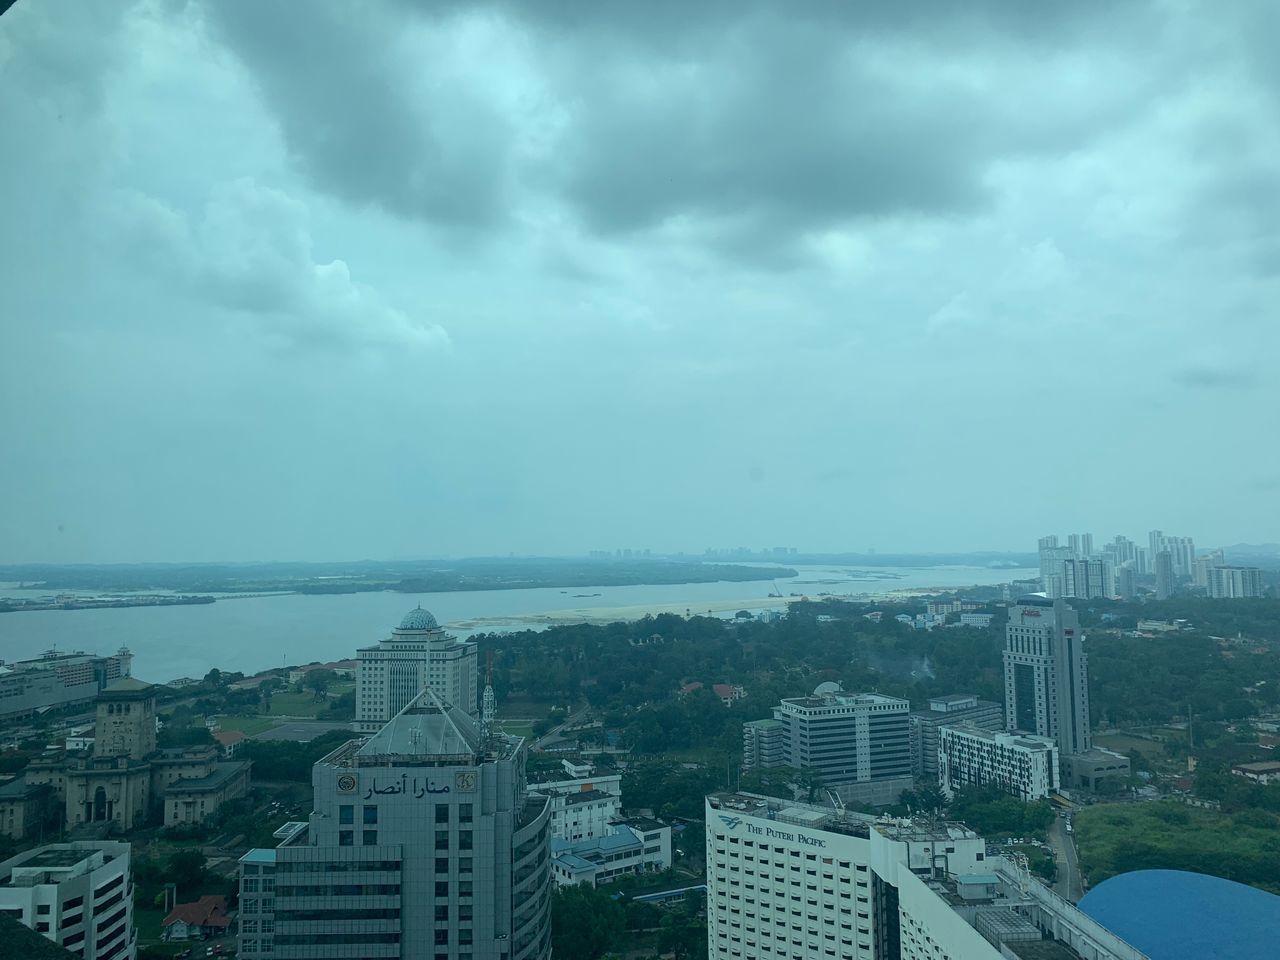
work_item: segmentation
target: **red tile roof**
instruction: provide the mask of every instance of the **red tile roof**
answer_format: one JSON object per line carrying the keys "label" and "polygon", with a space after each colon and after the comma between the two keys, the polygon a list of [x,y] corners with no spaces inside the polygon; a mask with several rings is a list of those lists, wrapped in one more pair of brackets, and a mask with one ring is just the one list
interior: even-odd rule
{"label": "red tile roof", "polygon": [[228,927],[232,921],[226,915],[227,902],[225,897],[220,895],[207,895],[194,902],[177,904],[161,924],[166,927],[177,922],[183,922],[190,926],[207,927]]}
{"label": "red tile roof", "polygon": [[224,746],[231,746],[238,743],[247,737],[242,731],[220,731],[213,734],[214,739]]}

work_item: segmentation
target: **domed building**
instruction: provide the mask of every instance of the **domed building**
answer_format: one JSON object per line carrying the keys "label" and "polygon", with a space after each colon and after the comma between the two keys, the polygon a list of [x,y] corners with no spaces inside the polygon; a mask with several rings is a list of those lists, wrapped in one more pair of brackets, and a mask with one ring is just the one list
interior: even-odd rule
{"label": "domed building", "polygon": [[389,637],[376,644],[358,649],[356,730],[365,733],[376,733],[425,689],[431,688],[443,699],[473,717],[478,714],[477,695],[479,675],[476,646],[445,633],[432,613],[419,607],[407,613]]}

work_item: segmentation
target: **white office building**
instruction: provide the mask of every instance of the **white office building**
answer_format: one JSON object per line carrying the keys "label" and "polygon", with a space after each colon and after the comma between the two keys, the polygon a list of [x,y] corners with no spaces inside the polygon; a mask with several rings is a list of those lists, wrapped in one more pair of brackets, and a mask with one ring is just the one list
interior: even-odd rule
{"label": "white office building", "polygon": [[988,854],[984,840],[960,824],[889,819],[746,794],[715,794],[706,799],[708,957],[712,960],[1029,960],[1052,957],[1056,960],[1147,960],[1142,954],[1026,874],[1025,864]]}
{"label": "white office building", "polygon": [[995,786],[1025,802],[1046,798],[1059,789],[1059,760],[1057,744],[1047,738],[987,730],[968,724],[942,727],[939,732],[938,759],[939,784],[946,797],[952,798],[957,787]]}
{"label": "white office building", "polygon": [[[783,751],[783,764],[797,770],[812,769],[820,774],[823,786],[836,792],[844,801],[883,805],[896,802],[902,790],[911,787],[911,742],[909,724],[909,701],[873,693],[852,694],[843,692],[837,683],[821,683],[812,696],[784,699],[774,710],[774,718],[784,726],[781,733],[771,732],[766,735],[774,744],[780,739]],[[744,736],[744,745],[753,736],[749,733]]]}
{"label": "white office building", "polygon": [[913,776],[926,783],[937,784],[939,775],[938,762],[939,731],[943,726],[967,722],[986,730],[1000,730],[1004,728],[1003,710],[1000,704],[967,694],[954,694],[930,698],[927,709],[914,711],[910,715],[910,730]]}
{"label": "white office building", "polygon": [[375,645],[358,649],[355,729],[366,734],[378,731],[425,689],[431,688],[441,699],[477,717],[477,647],[469,642],[461,641],[444,631],[431,613],[418,608],[409,612],[388,638]]}
{"label": "white office building", "polygon": [[611,824],[622,816],[621,774],[612,774],[530,784],[530,788],[550,799],[550,821],[552,837],[570,843],[595,839],[611,833]]}
{"label": "white office building", "polygon": [[129,843],[116,841],[87,841],[40,846],[0,863],[0,914],[9,916],[85,960],[135,960],[137,945],[132,915],[133,897]]}
{"label": "white office building", "polygon": [[605,832],[595,837],[571,842],[557,838],[552,840],[552,873],[558,886],[567,886],[588,883],[594,886],[625,876],[632,876],[669,869],[672,863],[672,830],[668,824],[648,818],[629,818],[609,824]]}
{"label": "white office building", "polygon": [[1084,638],[1076,612],[1062,600],[1026,597],[1010,607],[1004,654],[1006,725],[1009,730],[1030,733],[1055,740],[1062,756],[1087,751],[1092,746]]}

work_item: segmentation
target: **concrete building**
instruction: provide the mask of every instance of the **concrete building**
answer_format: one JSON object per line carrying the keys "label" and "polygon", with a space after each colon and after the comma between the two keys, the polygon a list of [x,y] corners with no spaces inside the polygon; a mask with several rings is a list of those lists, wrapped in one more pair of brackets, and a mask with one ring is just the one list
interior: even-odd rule
{"label": "concrete building", "polygon": [[1212,598],[1254,598],[1263,596],[1263,585],[1262,572],[1259,568],[1236,566],[1214,566],[1207,571],[1207,581],[1208,595]]}
{"label": "concrete building", "polygon": [[754,737],[754,760],[757,766],[766,748],[772,751],[780,739],[782,746],[782,763],[777,765],[818,771],[824,788],[833,790],[846,802],[894,804],[901,792],[911,786],[911,757],[908,701],[878,694],[848,694],[835,683],[821,683],[812,696],[784,699],[774,710],[774,718],[783,729],[745,725],[751,730],[744,730],[744,746]]}
{"label": "concrete building", "polygon": [[927,709],[912,711],[909,716],[912,759],[912,774],[916,779],[929,784],[937,784],[939,772],[938,761],[939,729],[945,725],[969,722],[982,729],[999,730],[1005,726],[1001,704],[983,700],[968,694],[954,694],[929,699]]}
{"label": "concrete building", "polygon": [[1144,960],[1144,956],[1037,881],[1018,862],[990,854],[983,839],[960,824],[889,819],[745,794],[714,794],[706,802],[708,957],[716,960]]}
{"label": "concrete building", "polygon": [[531,784],[530,789],[550,799],[550,828],[552,837],[570,843],[595,839],[611,833],[611,824],[622,816],[621,774],[613,774]]}
{"label": "concrete building", "polygon": [[347,742],[313,767],[314,808],[307,823],[285,825],[277,848],[251,850],[241,858],[239,956],[246,960],[350,957],[410,960],[543,960],[550,954],[550,800],[526,789],[524,739],[486,733],[466,710],[449,705],[429,686],[371,738]]}
{"label": "concrete building", "polygon": [[648,818],[631,818],[617,821],[609,826],[607,832],[593,838],[571,841],[556,838],[551,841],[553,876],[558,887],[587,883],[595,886],[618,878],[669,869],[672,863],[671,826]]}
{"label": "concrete building", "polygon": [[786,754],[786,744],[788,725],[776,719],[766,719],[743,723],[743,769],[783,767],[787,765]]}
{"label": "concrete building", "polygon": [[994,616],[993,614],[987,613],[964,612],[959,615],[959,623],[964,626],[970,626],[985,629],[990,627]]}
{"label": "concrete building", "polygon": [[1056,596],[1085,599],[1112,598],[1116,595],[1114,569],[1110,561],[1104,558],[1075,557],[1062,561],[1060,568],[1060,579]]}
{"label": "concrete building", "polygon": [[1166,549],[1154,555],[1154,569],[1156,581],[1156,599],[1161,600],[1168,599],[1173,595],[1177,584],[1172,553]]}
{"label": "concrete building", "polygon": [[32,849],[0,863],[0,915],[10,916],[85,960],[135,960],[137,949],[132,912],[133,891],[130,866],[130,845],[124,842],[100,841],[52,844]]}
{"label": "concrete building", "polygon": [[43,837],[43,831],[56,832],[60,829],[62,820],[58,808],[58,801],[51,785],[28,783],[20,776],[0,786],[0,834],[15,840],[21,840],[30,836]]}
{"label": "concrete building", "polygon": [[1249,762],[1232,765],[1231,773],[1265,786],[1274,783],[1280,783],[1280,761],[1263,761],[1259,762]]}
{"label": "concrete building", "polygon": [[1059,761],[1057,744],[1051,740],[1026,734],[1013,734],[982,729],[969,724],[946,726],[939,731],[938,763],[940,788],[949,799],[957,787],[995,786],[1025,802],[1046,798],[1059,789]]}
{"label": "concrete building", "polygon": [[1134,561],[1127,561],[1115,570],[1115,584],[1116,596],[1121,599],[1134,599],[1137,595],[1136,567]]}
{"label": "concrete building", "polygon": [[356,730],[365,733],[377,732],[425,689],[433,689],[440,698],[474,717],[478,715],[477,696],[479,678],[476,646],[447,634],[438,624],[434,616],[419,607],[406,615],[390,637],[375,645],[359,649],[357,656]]}
{"label": "concrete building", "polygon": [[1226,566],[1225,553],[1219,548],[1196,558],[1194,564],[1194,582],[1197,587],[1208,589],[1209,569],[1217,566]]}
{"label": "concrete building", "polygon": [[1158,555],[1163,552],[1169,552],[1174,578],[1193,577],[1196,551],[1193,538],[1169,536],[1158,530],[1152,530],[1149,535],[1149,548],[1158,575]]}
{"label": "concrete building", "polygon": [[156,748],[155,686],[126,676],[107,686],[97,697],[95,735],[92,754],[62,751],[48,753],[32,761],[22,777],[25,784],[50,786],[63,810],[66,829],[92,823],[107,823],[124,832],[144,825],[153,812],[160,813],[165,825],[199,823],[215,814],[223,804],[248,794],[251,761],[222,761],[219,747],[206,745],[176,748]]}
{"label": "concrete building", "polygon": [[1087,751],[1092,745],[1088,698],[1087,665],[1083,635],[1076,612],[1062,600],[1025,597],[1010,607],[1003,658],[1007,729],[1054,739],[1062,756]]}
{"label": "concrete building", "polygon": [[50,650],[38,658],[10,663],[0,660],[0,720],[32,716],[38,711],[60,708],[93,701],[105,687],[131,673],[132,655],[125,646],[115,654],[106,657],[82,653],[60,653]]}

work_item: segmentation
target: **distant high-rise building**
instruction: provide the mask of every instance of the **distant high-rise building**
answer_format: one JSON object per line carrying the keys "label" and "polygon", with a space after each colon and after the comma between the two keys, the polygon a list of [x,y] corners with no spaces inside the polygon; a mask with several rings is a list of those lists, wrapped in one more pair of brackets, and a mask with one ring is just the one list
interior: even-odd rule
{"label": "distant high-rise building", "polygon": [[375,645],[358,649],[355,729],[361,732],[376,732],[425,689],[433,689],[442,699],[473,717],[477,716],[478,661],[476,644],[457,639],[443,630],[430,612],[419,608],[409,612],[388,638]]}
{"label": "distant high-rise building", "polygon": [[1207,589],[1210,569],[1216,566],[1226,566],[1225,556],[1222,549],[1210,551],[1203,555],[1196,558],[1194,566],[1194,581],[1196,586]]}
{"label": "distant high-rise building", "polygon": [[1155,555],[1156,599],[1167,599],[1172,596],[1176,582],[1172,553],[1168,550],[1162,550]]}
{"label": "distant high-rise building", "polygon": [[1070,534],[1068,537],[1068,546],[1074,556],[1079,557],[1088,557],[1093,555],[1093,536],[1089,533],[1083,534]]}
{"label": "distant high-rise building", "polygon": [[1089,751],[1092,746],[1087,676],[1087,658],[1077,613],[1062,600],[1027,597],[1010,607],[1004,654],[1006,728],[1036,735],[1056,740],[1061,756]]}
{"label": "distant high-rise building", "polygon": [[1166,551],[1170,553],[1174,578],[1194,576],[1195,548],[1193,539],[1189,537],[1166,536],[1162,531],[1154,530],[1149,535],[1151,557],[1154,563],[1158,553]]}
{"label": "distant high-rise building", "polygon": [[1263,593],[1262,571],[1258,568],[1234,566],[1215,566],[1208,570],[1207,581],[1208,595],[1213,598],[1244,598],[1261,597]]}
{"label": "distant high-rise building", "polygon": [[1051,600],[1058,597],[1087,599],[1110,598],[1115,596],[1114,569],[1110,560],[1097,558],[1076,557],[1062,562],[1060,585],[1056,593],[1050,593]]}
{"label": "distant high-rise building", "polygon": [[1136,597],[1137,593],[1135,567],[1135,561],[1128,561],[1117,568],[1115,577],[1116,589],[1116,596],[1122,599],[1132,599]]}

